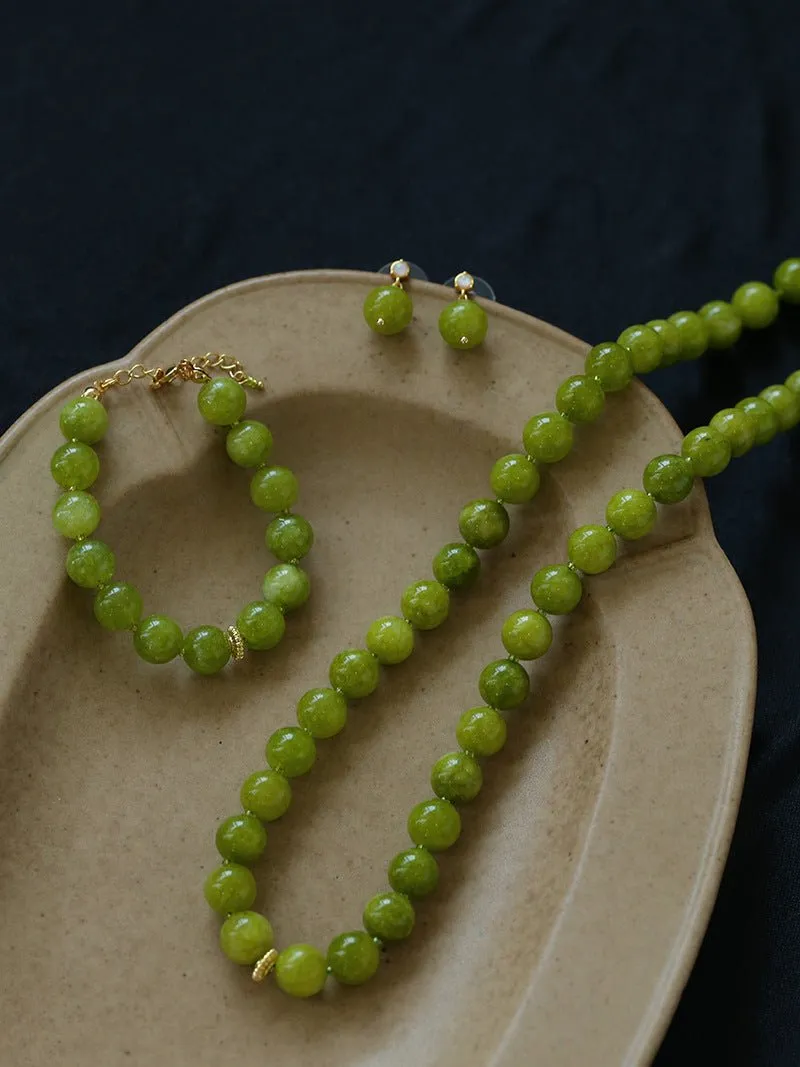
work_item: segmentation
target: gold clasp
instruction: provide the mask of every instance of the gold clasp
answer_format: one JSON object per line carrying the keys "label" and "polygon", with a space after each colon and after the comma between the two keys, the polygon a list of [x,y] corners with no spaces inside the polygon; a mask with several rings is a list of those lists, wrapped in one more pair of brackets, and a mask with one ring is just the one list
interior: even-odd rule
{"label": "gold clasp", "polygon": [[261,390],[265,387],[263,381],[248,374],[239,360],[223,353],[206,353],[205,355],[182,359],[168,368],[158,367],[146,367],[139,362],[129,367],[121,368],[108,378],[97,380],[83,391],[83,395],[100,400],[109,389],[126,386],[135,380],[150,379],[150,388],[155,391],[175,382],[188,381],[201,384],[211,379],[211,370],[221,370],[246,388]]}

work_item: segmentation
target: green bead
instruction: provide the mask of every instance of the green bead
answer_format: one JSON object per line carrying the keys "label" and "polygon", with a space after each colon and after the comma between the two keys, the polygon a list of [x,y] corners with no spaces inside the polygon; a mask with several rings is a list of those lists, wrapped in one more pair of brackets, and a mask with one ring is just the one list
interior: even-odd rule
{"label": "green bead", "polygon": [[139,656],[147,662],[154,664],[162,664],[170,661],[180,654],[183,644],[183,634],[179,625],[171,618],[161,615],[153,615],[141,621],[134,635],[134,647]]}
{"label": "green bead", "polygon": [[506,742],[507,734],[506,722],[496,709],[488,706],[470,708],[461,715],[456,728],[456,738],[460,746],[466,751],[478,757],[489,757],[500,751]]}
{"label": "green bead", "polygon": [[409,325],[413,316],[413,302],[408,293],[401,287],[392,285],[378,287],[369,292],[364,302],[363,309],[364,318],[371,329],[384,336],[397,334]]}
{"label": "green bead", "polygon": [[656,457],[648,463],[643,474],[643,485],[646,492],[653,496],[656,501],[663,504],[675,504],[685,499],[691,492],[694,482],[694,471],[691,463],[682,456],[667,454]]}
{"label": "green bead", "polygon": [[334,689],[339,689],[347,699],[359,699],[368,696],[377,688],[380,678],[379,662],[369,651],[362,649],[347,649],[337,654],[332,661],[329,670],[329,680]]}
{"label": "green bead", "polygon": [[347,703],[342,694],[331,688],[313,688],[302,695],[297,706],[297,718],[300,726],[316,739],[325,739],[335,736],[345,727],[347,719]]}
{"label": "green bead", "polygon": [[605,405],[605,393],[599,382],[594,378],[583,375],[574,375],[563,381],[559,386],[556,393],[556,407],[563,416],[574,423],[589,423],[595,421],[603,412]]}
{"label": "green bead", "polygon": [[459,530],[465,541],[474,548],[489,549],[497,546],[504,540],[508,533],[510,523],[507,511],[499,502],[489,499],[477,499],[464,506],[459,515]]}
{"label": "green bead", "polygon": [[266,830],[260,820],[250,813],[240,813],[226,818],[218,827],[215,837],[216,847],[222,857],[236,863],[250,865],[258,861],[266,848],[267,840]]}
{"label": "green bead", "polygon": [[800,258],[790,258],[783,261],[776,269],[773,278],[774,287],[781,299],[788,303],[795,304],[800,303]]}
{"label": "green bead", "polygon": [[286,813],[291,803],[291,786],[283,775],[271,769],[264,769],[253,773],[246,778],[240,790],[240,800],[244,810],[250,812],[263,822],[275,821]]}
{"label": "green bead", "polygon": [[568,542],[568,558],[573,565],[586,574],[595,575],[605,572],[615,563],[617,554],[617,541],[613,533],[603,526],[590,524],[578,528],[571,533]]}
{"label": "green bead", "polygon": [[704,320],[696,313],[692,311],[678,311],[670,316],[669,320],[678,330],[681,345],[680,356],[681,360],[695,360],[704,354],[708,346],[709,338],[709,330]]}
{"label": "green bead", "polygon": [[388,871],[388,880],[393,890],[413,898],[421,898],[431,893],[437,888],[439,880],[439,867],[433,855],[425,849],[417,847],[400,852],[391,861]]}
{"label": "green bead", "polygon": [[276,516],[268,525],[265,538],[267,547],[282,562],[294,562],[306,556],[313,545],[314,537],[312,526],[304,517],[296,514]]}
{"label": "green bead", "polygon": [[689,432],[684,438],[682,446],[682,455],[688,460],[695,475],[699,477],[710,477],[720,473],[728,466],[731,456],[731,448],[726,438],[716,430],[706,426],[697,428]]}
{"label": "green bead", "polygon": [[525,426],[523,432],[523,441],[527,454],[537,461],[545,463],[555,463],[566,457],[573,446],[574,436],[573,426],[567,418],[558,412],[543,412],[532,417]]}
{"label": "green bead", "polygon": [[626,540],[636,540],[645,536],[651,532],[657,519],[657,508],[654,500],[643,490],[627,489],[620,491],[612,496],[606,508],[606,517],[607,523],[617,535]]}
{"label": "green bead", "polygon": [[417,629],[428,630],[436,628],[446,620],[449,610],[449,593],[447,588],[438,581],[418,580],[406,587],[401,598],[401,610],[404,617]]}
{"label": "green bead", "polygon": [[248,603],[240,612],[236,620],[236,625],[247,647],[252,650],[267,650],[273,648],[282,640],[285,632],[285,619],[280,609],[276,604],[263,600]]}
{"label": "green bead", "polygon": [[245,468],[256,467],[266,462],[272,448],[273,440],[271,432],[265,424],[256,420],[246,420],[230,427],[226,437],[226,450],[229,457],[236,465]]}
{"label": "green bead", "polygon": [[617,343],[629,352],[633,369],[636,374],[644,374],[654,370],[661,364],[663,345],[658,333],[649,327],[637,324],[626,328],[617,339]]}
{"label": "green bead", "polygon": [[51,458],[51,472],[56,483],[66,489],[84,490],[90,487],[98,477],[100,469],[100,462],[96,452],[88,445],[79,441],[69,441],[59,447]]}
{"label": "green bead", "polygon": [[412,653],[414,646],[414,632],[410,623],[404,619],[397,616],[385,616],[373,621],[366,634],[366,647],[382,665],[396,665],[406,660]]}
{"label": "green bead", "polygon": [[207,902],[214,911],[226,915],[235,912],[245,911],[253,906],[257,893],[257,888],[254,876],[248,868],[239,864],[229,863],[218,867],[209,874],[204,884],[204,895]]}
{"label": "green bead", "polygon": [[569,613],[577,607],[583,595],[583,585],[580,577],[566,564],[559,564],[546,566],[538,570],[533,577],[530,589],[532,598],[539,609],[549,614],[560,615]]}
{"label": "green bead", "polygon": [[500,659],[491,662],[484,667],[479,677],[479,691],[486,704],[496,709],[505,710],[517,707],[527,699],[530,688],[530,682],[527,672],[519,663],[509,659]]}
{"label": "green bead", "polygon": [[800,395],[800,370],[797,370],[787,377],[784,384],[793,392]]}
{"label": "green bead", "polygon": [[327,966],[326,959],[320,951],[311,945],[301,943],[289,946],[280,952],[275,967],[275,976],[278,987],[286,994],[300,998],[306,998],[316,995],[323,989],[327,975]]}
{"label": "green bead", "polygon": [[794,428],[800,420],[800,396],[784,385],[778,384],[766,387],[759,393],[760,397],[768,402],[775,412],[777,417],[779,426],[783,432]]}
{"label": "green bead", "polygon": [[731,447],[731,457],[739,457],[745,454],[752,448],[756,441],[757,424],[755,419],[744,411],[733,408],[726,408],[715,414],[710,421],[710,426],[724,436]]}
{"label": "green bead", "polygon": [[332,940],[329,946],[326,959],[328,968],[335,979],[342,984],[350,986],[361,985],[373,977],[378,968],[380,960],[380,950],[372,937],[363,930],[342,933]]}
{"label": "green bead", "polygon": [[482,343],[486,336],[488,328],[488,318],[482,306],[472,299],[459,299],[447,305],[441,312],[438,320],[439,332],[446,343],[455,349],[466,350],[471,349]]}
{"label": "green bead", "polygon": [[53,508],[52,515],[53,524],[57,532],[70,539],[77,539],[86,537],[96,529],[100,521],[101,514],[98,502],[89,492],[75,490],[63,493],[57,500]]}
{"label": "green bead", "polygon": [[450,802],[437,798],[418,803],[410,813],[408,819],[408,831],[412,841],[432,852],[442,851],[452,847],[459,838],[461,830],[461,820],[458,811]]}
{"label": "green bead", "polygon": [[435,578],[450,590],[465,588],[474,582],[480,571],[480,558],[472,546],[459,542],[453,542],[445,545],[434,557],[432,567]]}
{"label": "green bead", "polygon": [[658,335],[662,343],[662,350],[661,367],[672,365],[680,359],[681,345],[680,333],[674,324],[664,319],[654,319],[645,324]]}
{"label": "green bead", "polygon": [[246,910],[231,914],[222,925],[220,933],[220,946],[227,957],[237,964],[252,966],[273,947],[274,937],[271,925],[265,917],[255,912]]}
{"label": "green bead", "polygon": [[62,435],[69,440],[76,440],[90,445],[99,442],[104,436],[108,427],[108,414],[102,403],[93,397],[78,397],[66,403],[61,410],[59,421]]}
{"label": "green bead", "polygon": [[740,317],[745,326],[751,329],[761,329],[770,325],[776,319],[779,309],[778,294],[769,286],[763,282],[753,281],[742,284],[734,293],[731,302],[735,311]]}
{"label": "green bead", "polygon": [[263,594],[265,600],[276,605],[281,611],[286,612],[296,610],[307,602],[310,594],[310,581],[305,571],[296,564],[279,564],[270,569],[265,576],[263,583]]}
{"label": "green bead", "polygon": [[316,758],[316,745],[310,733],[301,727],[282,727],[273,732],[267,741],[266,750],[266,759],[271,768],[287,778],[293,778],[308,773],[313,766]]}
{"label": "green bead", "polygon": [[98,540],[85,540],[71,546],[66,559],[66,570],[69,577],[76,585],[85,588],[96,588],[109,582],[114,575],[116,563],[114,553],[107,544]]}
{"label": "green bead", "polygon": [[779,426],[777,414],[770,404],[761,397],[748,397],[740,400],[735,407],[752,417],[756,427],[755,445],[762,445],[771,441],[778,432]]}
{"label": "green bead", "polygon": [[495,495],[506,503],[523,504],[531,500],[537,493],[540,485],[540,475],[534,462],[524,454],[509,454],[498,459],[493,466],[490,475],[490,485]]}
{"label": "green bead", "polygon": [[201,626],[190,630],[185,635],[182,653],[183,659],[192,670],[202,675],[212,675],[223,669],[230,659],[231,649],[227,635],[220,629],[214,626]]}
{"label": "green bead", "polygon": [[586,357],[585,364],[586,375],[596,380],[606,393],[619,391],[625,388],[631,382],[633,375],[633,368],[630,355],[621,345],[611,342],[604,342],[591,348]]}
{"label": "green bead", "polygon": [[245,413],[247,398],[243,385],[230,378],[222,377],[205,382],[198,394],[197,403],[201,416],[209,423],[216,426],[230,426],[240,420]]}
{"label": "green bead", "polygon": [[128,583],[118,582],[111,585],[107,585],[97,593],[94,602],[94,615],[101,626],[112,631],[133,629],[139,622],[142,612],[142,599],[137,589]]}
{"label": "green bead", "polygon": [[552,628],[548,619],[538,611],[528,610],[518,610],[509,615],[502,626],[501,637],[504,647],[510,655],[523,660],[530,660],[539,658],[549,650],[552,642]]}
{"label": "green bead", "polygon": [[482,770],[473,756],[464,751],[447,753],[438,759],[433,766],[431,774],[431,787],[436,795],[455,804],[467,803],[477,796],[483,784]]}
{"label": "green bead", "polygon": [[415,915],[413,905],[405,895],[392,891],[388,891],[377,895],[368,902],[363,913],[364,928],[373,936],[383,941],[400,940],[409,937],[414,927]]}
{"label": "green bead", "polygon": [[276,512],[286,511],[296,502],[299,490],[298,482],[292,471],[284,467],[277,466],[261,468],[256,471],[252,477],[250,485],[250,494],[252,502],[262,510]]}
{"label": "green bead", "polygon": [[739,340],[743,327],[742,320],[730,304],[726,301],[716,300],[705,304],[698,313],[707,326],[709,338],[709,347],[716,350],[729,348]]}

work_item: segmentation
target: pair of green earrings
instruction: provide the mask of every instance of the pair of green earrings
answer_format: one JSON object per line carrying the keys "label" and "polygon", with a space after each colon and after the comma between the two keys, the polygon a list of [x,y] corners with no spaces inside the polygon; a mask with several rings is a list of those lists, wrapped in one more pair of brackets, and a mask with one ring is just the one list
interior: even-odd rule
{"label": "pair of green earrings", "polygon": [[[405,286],[411,278],[413,269],[417,276],[424,278],[423,274],[406,260],[398,259],[388,265],[387,272],[392,280],[391,285],[378,286],[368,294],[365,300],[363,310],[365,320],[373,330],[384,336],[398,334],[410,324],[413,316],[413,302]],[[476,278],[467,271],[461,271],[452,280],[458,297],[442,310],[438,322],[439,331],[444,341],[453,348],[460,350],[469,350],[481,344],[485,338],[488,328],[488,318],[484,309],[475,299]]]}

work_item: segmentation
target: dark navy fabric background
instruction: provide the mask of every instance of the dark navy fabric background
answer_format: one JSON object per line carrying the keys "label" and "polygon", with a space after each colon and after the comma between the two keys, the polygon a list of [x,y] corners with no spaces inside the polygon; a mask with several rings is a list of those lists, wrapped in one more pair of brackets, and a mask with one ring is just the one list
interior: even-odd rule
{"label": "dark navy fabric background", "polygon": [[[78,369],[119,357],[168,315],[215,287],[253,275],[315,266],[373,268],[398,255],[411,256],[437,280],[467,266],[492,281],[501,299],[590,341],[614,338],[624,326],[729,295],[740,281],[768,277],[782,257],[800,254],[800,12],[796,2],[663,0],[659,3],[468,0],[455,2],[157,3],[152,0],[83,0],[82,4],[24,3],[6,6],[0,48],[0,429],[45,391]],[[704,946],[656,1065],[662,1067],[708,1064],[789,1067],[800,1065],[800,671],[798,650],[800,429],[739,461],[708,487],[716,529],[749,594],[756,616],[760,653],[758,703],[750,767],[734,846]],[[651,383],[684,428],[706,422],[714,411],[800,367],[799,308],[731,352],[656,373]]]}

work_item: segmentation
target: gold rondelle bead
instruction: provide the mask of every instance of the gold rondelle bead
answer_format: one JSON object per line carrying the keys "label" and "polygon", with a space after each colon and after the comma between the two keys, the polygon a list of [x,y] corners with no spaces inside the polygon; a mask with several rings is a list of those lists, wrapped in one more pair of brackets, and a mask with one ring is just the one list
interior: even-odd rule
{"label": "gold rondelle bead", "polygon": [[280,953],[272,947],[265,955],[258,960],[254,967],[252,974],[252,980],[257,983],[263,981],[273,969]]}
{"label": "gold rondelle bead", "polygon": [[239,661],[243,659],[245,654],[245,644],[241,635],[236,626],[232,625],[227,627],[226,634],[230,645],[232,656],[235,661]]}

